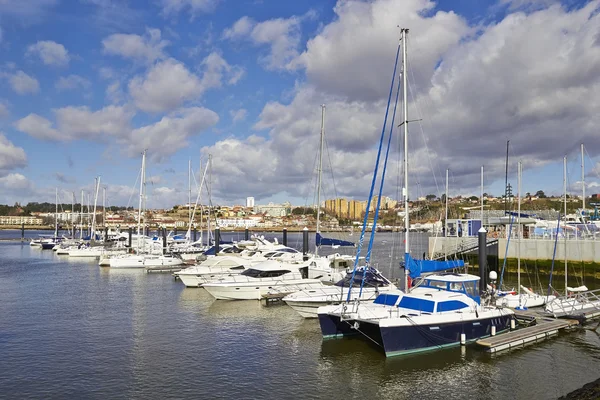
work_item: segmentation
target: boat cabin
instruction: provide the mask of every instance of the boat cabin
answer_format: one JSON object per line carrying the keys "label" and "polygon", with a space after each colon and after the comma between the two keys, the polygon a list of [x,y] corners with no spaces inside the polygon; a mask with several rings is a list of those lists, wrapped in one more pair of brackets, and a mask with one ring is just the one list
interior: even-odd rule
{"label": "boat cabin", "polygon": [[480,296],[479,285],[480,277],[468,274],[450,273],[441,274],[429,275],[421,278],[413,287],[437,289],[452,292],[463,293],[473,299],[478,303],[480,303]]}

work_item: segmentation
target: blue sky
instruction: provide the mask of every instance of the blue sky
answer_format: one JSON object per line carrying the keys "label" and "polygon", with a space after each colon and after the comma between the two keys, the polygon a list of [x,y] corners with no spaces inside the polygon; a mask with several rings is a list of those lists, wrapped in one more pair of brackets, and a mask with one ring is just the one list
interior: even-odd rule
{"label": "blue sky", "polygon": [[[406,0],[347,1],[167,0],[141,1],[85,0],[0,1],[0,202],[52,201],[56,186],[64,199],[82,190],[90,191],[97,175],[107,190],[109,204],[127,205],[134,189],[142,149],[148,149],[148,206],[166,207],[187,201],[187,163],[191,158],[195,175],[200,175],[199,160],[213,156],[212,188],[215,203],[238,204],[251,195],[260,203],[271,201],[310,204],[314,197],[314,164],[318,143],[321,103],[327,104],[326,129],[328,148],[325,165],[332,164],[334,180],[326,173],[325,196],[367,197],[398,37],[397,25],[409,27],[410,114],[423,118],[422,126],[411,126],[411,197],[442,192],[444,169],[452,170],[451,194],[478,194],[480,165],[486,166],[486,193],[502,193],[506,139],[511,141],[511,162],[520,158],[525,164],[523,191],[562,192],[562,156],[569,155],[569,184],[574,193],[580,189],[579,143],[586,143],[588,194],[598,187],[596,104],[600,105],[598,70],[600,64],[598,2],[502,0],[494,1]],[[387,178],[386,193],[393,196],[398,179]],[[516,166],[510,163],[514,187]]]}

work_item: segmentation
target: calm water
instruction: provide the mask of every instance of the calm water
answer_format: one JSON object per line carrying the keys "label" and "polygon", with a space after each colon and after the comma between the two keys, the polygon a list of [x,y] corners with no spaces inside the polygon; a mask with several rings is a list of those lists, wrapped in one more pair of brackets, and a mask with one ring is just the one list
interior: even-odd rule
{"label": "calm water", "polygon": [[[371,345],[358,339],[322,341],[317,321],[302,319],[285,305],[265,306],[255,301],[233,302],[214,301],[203,289],[186,289],[171,276],[97,267],[95,262],[70,261],[55,254],[15,242],[0,242],[0,398],[130,398],[149,399],[182,398],[290,399],[297,398],[355,399],[372,398],[390,399],[419,398],[554,399],[600,377],[600,337],[595,332],[585,330],[562,335],[541,344],[494,357],[474,347],[456,348],[408,358],[387,359]],[[391,234],[380,234],[374,250],[381,268],[390,264],[390,245],[395,240]],[[398,273],[393,265],[390,272]]]}

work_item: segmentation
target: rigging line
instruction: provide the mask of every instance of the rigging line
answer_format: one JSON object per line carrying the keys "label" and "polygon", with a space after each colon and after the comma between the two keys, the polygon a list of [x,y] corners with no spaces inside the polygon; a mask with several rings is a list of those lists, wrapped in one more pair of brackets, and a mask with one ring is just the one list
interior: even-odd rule
{"label": "rigging line", "polygon": [[[436,189],[436,192],[439,192],[439,186],[437,177],[436,172],[434,168],[426,138],[424,134],[424,130],[421,121],[423,119],[421,111],[418,102],[414,99],[416,99],[416,88],[414,94],[409,80],[407,78],[409,93],[413,100],[413,104],[417,112],[417,121],[419,125],[421,134],[426,151],[427,155],[428,162],[431,169]],[[407,59],[408,68],[410,72],[413,82],[417,83],[414,77],[414,73],[413,68],[410,67],[410,60]],[[442,172],[438,171],[440,174]]]}
{"label": "rigging line", "polygon": [[141,174],[142,172],[140,167],[140,169],[138,176],[137,174],[136,180],[132,189],[132,191],[129,199],[127,205],[126,209],[129,208],[132,198],[135,193],[137,184]]}
{"label": "rigging line", "polygon": [[[345,322],[353,329],[355,330],[370,340],[378,346],[380,347],[384,347],[382,345],[378,343],[378,342],[356,327],[347,320],[342,320]],[[357,320],[356,322],[358,322]]]}
{"label": "rigging line", "polygon": [[355,259],[354,266],[348,292],[347,301],[348,303],[350,300],[352,285],[356,272],[363,243],[367,225],[370,206],[376,181],[379,166],[382,147],[385,134],[390,105],[393,91],[401,45],[401,41],[399,41],[397,51],[388,98],[388,99],[379,145],[370,191],[366,206],[365,216],[363,222]]}
{"label": "rigging line", "polygon": [[[393,134],[394,125],[401,84],[401,80],[399,79],[398,87],[392,115],[392,118],[389,131],[385,157],[383,164],[383,169],[381,177],[380,185],[376,207],[374,212],[374,216],[369,243],[365,260],[367,269],[370,262],[371,255],[373,246],[379,212],[387,167],[389,152],[391,145],[391,141]],[[362,294],[367,271],[365,269],[361,282],[359,296]]]}

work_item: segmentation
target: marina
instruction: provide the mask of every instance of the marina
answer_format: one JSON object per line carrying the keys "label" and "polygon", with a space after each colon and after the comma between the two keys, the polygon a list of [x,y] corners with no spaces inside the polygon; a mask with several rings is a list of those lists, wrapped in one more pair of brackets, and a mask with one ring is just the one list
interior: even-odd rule
{"label": "marina", "polygon": [[[508,352],[489,353],[475,344],[402,358],[384,358],[374,345],[357,338],[322,341],[317,321],[302,318],[284,304],[263,305],[258,301],[216,301],[202,289],[186,288],[169,274],[148,274],[141,270],[114,270],[83,259],[72,260],[12,240],[0,242],[0,354],[5,361],[0,364],[0,398],[74,397],[151,398],[197,398],[200,392],[204,398],[347,398],[343,388],[354,385],[352,376],[361,375],[363,384],[352,389],[358,398],[375,394],[385,399],[395,399],[401,396],[439,398],[454,390],[457,398],[524,399],[529,398],[556,399],[596,379],[600,363],[600,337],[592,330],[576,328],[566,333],[560,332],[549,339]],[[400,278],[400,270],[381,258],[378,266],[387,277]],[[384,233],[373,247],[379,251],[393,239],[393,234]],[[600,287],[600,282],[589,280],[590,288]],[[300,243],[299,237],[290,236],[290,243]],[[428,242],[415,238],[415,244]],[[0,231],[5,239],[10,232]]]}

